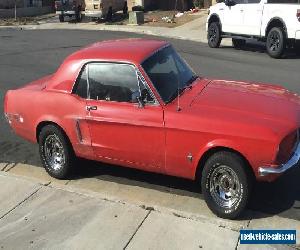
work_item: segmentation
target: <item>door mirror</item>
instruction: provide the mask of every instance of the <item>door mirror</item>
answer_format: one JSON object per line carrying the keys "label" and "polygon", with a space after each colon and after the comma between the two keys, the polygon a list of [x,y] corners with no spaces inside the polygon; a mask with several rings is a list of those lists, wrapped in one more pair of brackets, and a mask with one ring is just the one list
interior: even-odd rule
{"label": "door mirror", "polygon": [[138,96],[137,99],[139,106],[139,108],[144,108],[145,104],[145,103],[142,97],[140,96]]}
{"label": "door mirror", "polygon": [[230,6],[228,7],[236,5],[236,2],[233,0],[225,0],[225,2],[224,2],[226,6]]}

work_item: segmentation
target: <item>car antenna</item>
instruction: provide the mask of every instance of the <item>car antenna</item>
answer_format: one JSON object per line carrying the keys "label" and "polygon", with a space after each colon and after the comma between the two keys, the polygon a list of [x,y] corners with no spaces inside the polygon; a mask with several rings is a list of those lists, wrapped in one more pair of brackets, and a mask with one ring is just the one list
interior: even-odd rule
{"label": "car antenna", "polygon": [[180,112],[181,111],[180,104],[180,91],[179,80],[177,76],[177,112]]}

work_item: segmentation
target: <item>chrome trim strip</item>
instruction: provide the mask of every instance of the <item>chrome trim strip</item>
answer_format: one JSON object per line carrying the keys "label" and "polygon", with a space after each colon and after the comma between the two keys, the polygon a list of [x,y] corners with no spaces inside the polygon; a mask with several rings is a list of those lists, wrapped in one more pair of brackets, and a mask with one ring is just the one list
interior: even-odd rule
{"label": "chrome trim strip", "polygon": [[300,143],[299,141],[296,149],[289,161],[287,163],[280,165],[277,167],[259,167],[258,172],[260,177],[261,176],[266,176],[272,174],[281,174],[292,168],[297,166],[300,160]]}
{"label": "chrome trim strip", "polygon": [[83,141],[82,135],[80,127],[79,120],[76,120],[76,132],[79,143],[82,143]]}

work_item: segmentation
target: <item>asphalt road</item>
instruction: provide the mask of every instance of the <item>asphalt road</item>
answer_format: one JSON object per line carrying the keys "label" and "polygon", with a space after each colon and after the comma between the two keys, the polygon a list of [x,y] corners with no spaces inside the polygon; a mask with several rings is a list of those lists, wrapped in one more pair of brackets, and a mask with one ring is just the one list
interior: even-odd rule
{"label": "asphalt road", "polygon": [[[134,37],[141,37],[141,35],[113,32],[99,31],[51,30],[26,31],[0,30],[0,109],[3,110],[3,98],[6,90],[16,88],[30,81],[55,71],[59,65],[67,55],[85,45],[101,40]],[[286,58],[281,60],[275,60],[268,57],[260,45],[250,46],[246,49],[237,51],[230,47],[224,47],[220,49],[209,49],[206,44],[180,40],[166,39],[170,41],[198,74],[210,77],[240,80],[247,80],[280,84],[293,91],[300,93],[300,56],[288,54]],[[271,184],[265,183],[258,184],[255,188],[250,206],[251,209],[300,220],[300,167],[285,175],[276,182]],[[90,176],[118,183],[125,183],[129,185],[138,185],[170,192],[184,194],[188,196],[199,196],[197,186],[190,182],[185,180],[110,166],[109,168],[99,164],[95,167],[95,163],[85,162],[85,168],[79,171],[75,178]],[[0,162],[25,162],[37,166],[42,166],[39,160],[37,146],[24,141],[13,134],[10,130],[2,115],[0,121]]]}

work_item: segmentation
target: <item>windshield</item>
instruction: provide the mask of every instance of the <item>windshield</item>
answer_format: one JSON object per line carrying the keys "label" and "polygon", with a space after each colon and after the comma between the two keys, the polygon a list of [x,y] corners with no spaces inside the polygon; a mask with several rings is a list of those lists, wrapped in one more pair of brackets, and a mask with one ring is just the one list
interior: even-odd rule
{"label": "windshield", "polygon": [[154,86],[165,103],[168,103],[172,101],[187,87],[192,84],[192,83],[197,77],[191,69],[184,61],[176,52],[172,47],[173,46],[169,46],[159,51],[147,59],[142,65],[145,71],[151,80]]}

